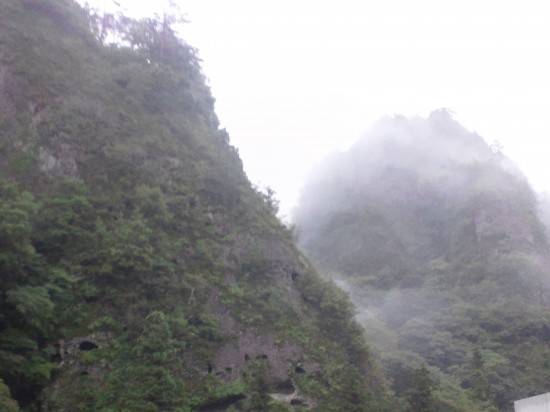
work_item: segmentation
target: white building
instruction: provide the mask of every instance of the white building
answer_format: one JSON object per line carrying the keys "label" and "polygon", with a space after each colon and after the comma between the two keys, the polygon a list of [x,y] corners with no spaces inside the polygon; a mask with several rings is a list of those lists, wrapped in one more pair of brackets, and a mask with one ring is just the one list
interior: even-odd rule
{"label": "white building", "polygon": [[516,401],[514,403],[515,412],[550,412],[550,391],[548,393]]}

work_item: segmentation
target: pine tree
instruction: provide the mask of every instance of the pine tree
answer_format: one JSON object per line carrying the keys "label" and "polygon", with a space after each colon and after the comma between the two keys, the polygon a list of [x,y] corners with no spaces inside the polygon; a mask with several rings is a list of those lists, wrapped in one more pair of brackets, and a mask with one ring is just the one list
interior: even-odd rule
{"label": "pine tree", "polygon": [[484,401],[489,400],[491,396],[490,386],[487,377],[484,367],[484,360],[480,351],[478,348],[475,348],[472,353],[472,358],[470,363],[471,373],[471,389],[473,397],[476,399]]}
{"label": "pine tree", "polygon": [[430,374],[424,364],[420,368],[416,369],[413,379],[411,388],[406,396],[411,408],[411,412],[430,412],[434,411],[434,402],[432,393],[434,386],[434,382],[430,376]]}

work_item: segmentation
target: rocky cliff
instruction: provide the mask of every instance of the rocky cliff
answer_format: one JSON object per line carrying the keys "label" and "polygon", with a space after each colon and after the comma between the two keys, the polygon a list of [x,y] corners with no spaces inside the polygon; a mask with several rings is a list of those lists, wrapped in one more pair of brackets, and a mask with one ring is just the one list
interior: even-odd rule
{"label": "rocky cliff", "polygon": [[[276,218],[271,197],[252,187],[226,131],[218,127],[213,101],[194,49],[178,37],[165,21],[152,18],[139,21],[83,9],[71,0],[5,0],[0,9],[0,245],[0,376],[21,408],[28,411],[107,410],[153,411],[158,410],[381,410],[391,407],[391,399],[373,362],[347,297],[329,282],[321,280],[293,244],[292,235]],[[4,388],[1,401],[14,406]],[[107,29],[115,42],[108,44],[104,35]]]}

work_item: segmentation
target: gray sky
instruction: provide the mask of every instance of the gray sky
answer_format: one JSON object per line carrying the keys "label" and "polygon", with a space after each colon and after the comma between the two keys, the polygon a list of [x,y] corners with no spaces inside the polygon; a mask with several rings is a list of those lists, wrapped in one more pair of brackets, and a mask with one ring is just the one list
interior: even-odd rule
{"label": "gray sky", "polygon": [[[504,148],[504,152],[519,164],[537,190],[550,190],[550,54],[550,2],[545,0],[269,0],[180,0],[179,4],[190,22],[183,29],[182,36],[198,50],[216,102],[216,110],[223,127],[227,128],[233,144],[238,147],[248,175],[253,183],[272,186],[281,202],[281,214],[288,216],[297,199],[303,180],[313,166],[331,151],[347,148],[380,117],[395,114],[427,116],[431,110],[446,107],[455,113],[455,118],[468,129],[477,131],[490,143],[497,139]],[[145,14],[162,6],[163,1],[119,0],[134,14]],[[103,3],[108,0],[93,0],[92,4]]]}

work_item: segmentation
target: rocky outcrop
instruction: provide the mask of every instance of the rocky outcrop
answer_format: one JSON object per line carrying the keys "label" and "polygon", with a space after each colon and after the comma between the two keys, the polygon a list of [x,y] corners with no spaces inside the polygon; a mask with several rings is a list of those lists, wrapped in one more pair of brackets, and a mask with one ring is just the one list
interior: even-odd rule
{"label": "rocky outcrop", "polygon": [[60,144],[56,150],[48,149],[44,147],[40,147],[38,158],[38,166],[39,170],[50,178],[59,177],[78,177],[78,170],[75,158],[69,145],[65,144]]}

